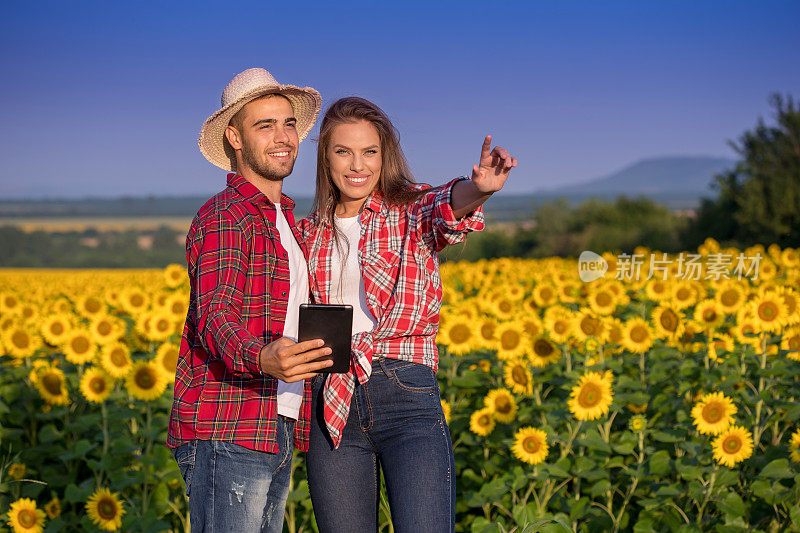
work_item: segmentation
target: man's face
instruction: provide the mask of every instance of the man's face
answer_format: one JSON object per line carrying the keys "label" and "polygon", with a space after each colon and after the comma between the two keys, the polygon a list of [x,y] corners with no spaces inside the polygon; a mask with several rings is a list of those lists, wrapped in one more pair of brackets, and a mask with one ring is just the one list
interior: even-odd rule
{"label": "man's face", "polygon": [[258,175],[269,180],[282,180],[292,172],[298,149],[299,141],[293,109],[288,100],[280,96],[268,96],[251,101],[242,109],[243,115],[240,135],[242,159],[243,164]]}

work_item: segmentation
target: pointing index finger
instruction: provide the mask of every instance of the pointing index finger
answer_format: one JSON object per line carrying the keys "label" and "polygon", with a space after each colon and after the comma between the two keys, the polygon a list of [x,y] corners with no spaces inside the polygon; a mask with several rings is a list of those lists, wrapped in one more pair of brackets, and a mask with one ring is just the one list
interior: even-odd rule
{"label": "pointing index finger", "polygon": [[487,157],[490,155],[491,141],[492,137],[491,134],[485,136],[485,138],[482,145],[481,152],[481,157],[482,159]]}

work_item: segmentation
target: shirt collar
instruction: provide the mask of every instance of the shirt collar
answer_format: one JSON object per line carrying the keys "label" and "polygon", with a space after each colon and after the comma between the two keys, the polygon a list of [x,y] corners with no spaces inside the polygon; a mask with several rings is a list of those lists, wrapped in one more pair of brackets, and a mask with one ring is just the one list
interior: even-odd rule
{"label": "shirt collar", "polygon": [[376,213],[380,213],[384,203],[384,198],[382,192],[377,188],[368,196],[364,205],[364,209],[368,209]]}
{"label": "shirt collar", "polygon": [[[254,185],[241,175],[234,173],[227,174],[227,185],[237,191],[245,199],[254,205],[265,204],[265,206],[274,208],[274,204]],[[291,198],[282,193],[280,202],[282,210],[293,210],[295,203]]]}

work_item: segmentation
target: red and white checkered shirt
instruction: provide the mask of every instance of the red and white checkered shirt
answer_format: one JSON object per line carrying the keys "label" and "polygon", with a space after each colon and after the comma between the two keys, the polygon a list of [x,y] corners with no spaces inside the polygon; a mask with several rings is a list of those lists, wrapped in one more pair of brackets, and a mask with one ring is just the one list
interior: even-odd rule
{"label": "red and white checkered shirt", "polygon": [[[399,206],[389,204],[377,189],[368,197],[360,214],[361,234],[358,249],[368,308],[378,321],[374,331],[355,334],[352,340],[352,357],[350,371],[345,374],[329,374],[323,389],[325,421],[334,445],[338,447],[348,414],[356,379],[363,384],[370,378],[373,357],[384,357],[422,363],[436,371],[438,367],[438,353],[435,340],[438,329],[442,292],[437,253],[447,245],[462,242],[468,232],[480,230],[484,227],[482,207],[460,221],[455,218],[450,203],[452,187],[460,177],[441,187],[417,186],[430,191],[411,204]],[[333,250],[333,230],[327,221],[318,224],[319,214],[315,213],[298,223],[309,252],[308,261],[312,296],[317,303],[329,303],[331,292],[331,265]]]}
{"label": "red and white checkered shirt", "polygon": [[[280,241],[274,204],[250,182],[237,174],[229,174],[226,189],[213,197],[199,210],[191,225],[186,241],[188,269],[191,285],[191,300],[183,333],[177,365],[173,404],[168,429],[167,446],[174,448],[193,439],[209,439],[229,441],[256,450],[274,453],[279,451],[276,439],[277,405],[276,401],[277,379],[260,371],[259,354],[262,347],[282,336],[290,285],[288,255]],[[304,451],[308,448],[311,396],[310,383],[306,380],[300,416],[295,426],[295,446]],[[282,194],[281,207],[304,253],[305,247],[293,219],[293,200]]]}

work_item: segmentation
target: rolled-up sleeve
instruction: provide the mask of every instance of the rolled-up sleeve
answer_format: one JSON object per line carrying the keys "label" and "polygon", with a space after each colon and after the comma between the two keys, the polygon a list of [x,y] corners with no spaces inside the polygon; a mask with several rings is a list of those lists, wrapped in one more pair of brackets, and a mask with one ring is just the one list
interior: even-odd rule
{"label": "rolled-up sleeve", "polygon": [[459,177],[452,180],[443,186],[431,189],[414,204],[413,210],[416,217],[416,229],[420,237],[430,249],[438,252],[446,246],[463,242],[469,232],[482,230],[484,226],[484,218],[483,207],[479,206],[476,210],[460,219],[455,218],[451,205],[451,195],[453,187],[457,182],[469,178]]}
{"label": "rolled-up sleeve", "polygon": [[226,212],[220,212],[205,221],[193,252],[196,256],[196,299],[199,337],[206,351],[214,357],[222,361],[231,372],[240,374],[261,375],[259,355],[265,344],[245,328],[243,321],[242,311],[249,253],[245,236],[236,222]]}

